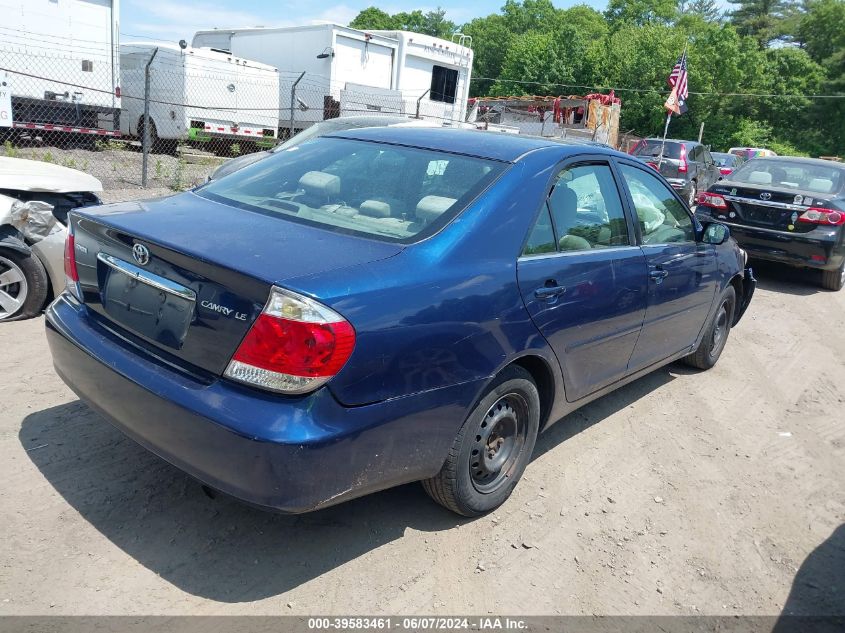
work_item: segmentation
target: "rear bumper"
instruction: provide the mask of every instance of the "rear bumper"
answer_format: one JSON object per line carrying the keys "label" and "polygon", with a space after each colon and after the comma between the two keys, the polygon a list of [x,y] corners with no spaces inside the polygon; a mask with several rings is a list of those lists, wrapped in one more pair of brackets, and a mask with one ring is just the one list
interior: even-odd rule
{"label": "rear bumper", "polygon": [[483,380],[365,406],[345,409],[326,388],[304,397],[284,398],[241,387],[222,380],[203,382],[138,350],[89,316],[88,309],[62,295],[47,309],[47,336],[57,373],[81,399],[139,444],[197,479],[222,492],[256,505],[292,513],[309,511],[384,488],[433,476],[440,470],[452,442]]}
{"label": "rear bumper", "polygon": [[795,233],[766,229],[760,229],[717,220],[730,226],[731,234],[742,248],[746,250],[751,258],[778,262],[794,266],[836,271],[845,261],[845,248],[841,230],[834,227],[815,229],[808,233]]}

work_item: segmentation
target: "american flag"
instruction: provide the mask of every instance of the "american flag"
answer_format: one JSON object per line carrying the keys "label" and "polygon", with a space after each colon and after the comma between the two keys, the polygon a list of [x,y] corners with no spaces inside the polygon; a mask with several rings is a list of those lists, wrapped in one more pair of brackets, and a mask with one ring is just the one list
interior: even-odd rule
{"label": "american flag", "polygon": [[685,102],[688,97],[688,85],[687,60],[686,49],[679,58],[672,70],[667,80],[669,85],[675,89],[677,86],[676,94],[679,102]]}

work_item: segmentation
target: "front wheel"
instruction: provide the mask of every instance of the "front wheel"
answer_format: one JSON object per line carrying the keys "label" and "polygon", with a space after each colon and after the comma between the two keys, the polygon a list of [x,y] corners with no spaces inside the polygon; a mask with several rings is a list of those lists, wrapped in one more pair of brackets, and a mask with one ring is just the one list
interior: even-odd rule
{"label": "front wheel", "polygon": [[823,288],[834,291],[840,291],[845,285],[845,263],[836,270],[830,271],[822,271],[822,275],[821,284]]}
{"label": "front wheel", "polygon": [[469,517],[479,516],[497,508],[509,497],[529,462],[539,429],[540,403],[538,390],[529,373],[520,367],[512,366],[507,368],[497,377],[464,423],[453,443],[446,461],[438,475],[422,482],[424,489],[438,503],[458,514]]}
{"label": "front wheel", "polygon": [[700,369],[710,369],[716,364],[726,344],[730,331],[736,304],[736,294],[733,286],[729,286],[722,295],[717,309],[711,320],[699,345],[694,352],[683,359],[687,364]]}
{"label": "front wheel", "polygon": [[33,253],[25,254],[13,250],[0,248],[0,322],[17,320],[32,317],[39,313],[47,300],[49,284],[46,271],[43,265]]}

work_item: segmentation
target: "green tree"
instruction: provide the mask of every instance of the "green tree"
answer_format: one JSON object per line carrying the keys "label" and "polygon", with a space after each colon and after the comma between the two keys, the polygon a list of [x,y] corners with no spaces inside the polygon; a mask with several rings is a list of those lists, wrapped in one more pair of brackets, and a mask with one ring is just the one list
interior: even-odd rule
{"label": "green tree", "polygon": [[449,39],[456,29],[456,25],[445,17],[446,11],[440,8],[424,13],[420,10],[415,10],[411,12],[401,12],[391,15],[384,11],[375,7],[370,7],[361,11],[350,23],[350,27],[363,30],[404,30]]}
{"label": "green tree", "polygon": [[470,89],[470,95],[487,95],[495,81],[500,75],[506,52],[509,50],[511,41],[516,35],[508,28],[504,16],[497,14],[493,14],[486,17],[473,19],[461,29],[463,33],[472,37],[472,45],[474,54],[473,71]]}
{"label": "green tree", "polygon": [[641,26],[649,24],[670,24],[678,14],[678,0],[609,0],[608,7],[604,15],[610,23],[615,26],[630,24]]}
{"label": "green tree", "polygon": [[682,2],[678,12],[682,15],[698,17],[708,22],[720,22],[723,16],[723,12],[716,0],[691,0],[688,2]]}
{"label": "green tree", "polygon": [[[588,61],[588,40],[573,27],[564,25],[556,33],[527,32],[512,39],[506,54],[499,79],[491,90],[492,94],[502,95],[527,94],[557,95],[575,91],[560,85],[576,83],[589,73],[585,65]],[[529,86],[522,82],[532,82]]]}
{"label": "green tree", "polygon": [[502,13],[506,26],[510,32],[517,35],[535,31],[542,32],[552,30],[557,26],[559,13],[550,0],[507,0],[502,8]]}
{"label": "green tree", "polygon": [[356,29],[365,30],[391,30],[397,28],[397,23],[395,19],[386,12],[375,7],[370,7],[363,10],[350,22],[349,26]]}
{"label": "green tree", "polygon": [[729,14],[730,19],[740,34],[755,38],[762,49],[784,35],[785,27],[797,6],[789,0],[728,0],[729,3],[735,7]]}

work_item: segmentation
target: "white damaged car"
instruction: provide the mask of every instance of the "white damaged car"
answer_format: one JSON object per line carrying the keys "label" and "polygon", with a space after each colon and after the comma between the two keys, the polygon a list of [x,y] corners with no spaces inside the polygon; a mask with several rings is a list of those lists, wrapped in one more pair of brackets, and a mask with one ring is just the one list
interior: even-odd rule
{"label": "white damaged car", "polygon": [[68,211],[81,207],[101,204],[97,193],[103,191],[100,180],[80,171],[49,163],[0,156],[0,322],[28,318],[39,314],[49,299],[59,294],[64,288],[65,283],[63,259]]}

